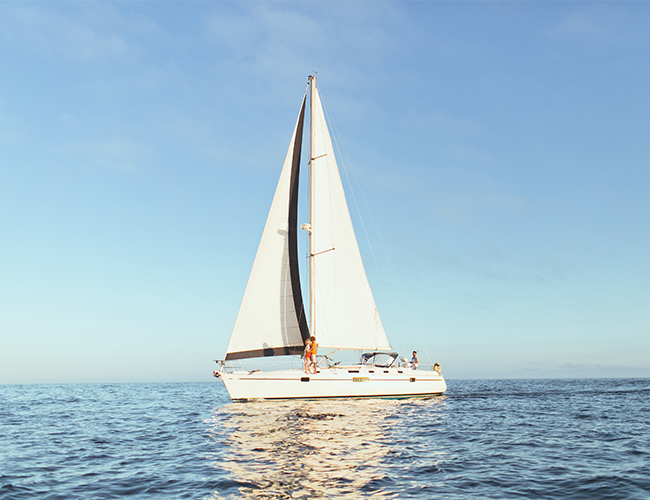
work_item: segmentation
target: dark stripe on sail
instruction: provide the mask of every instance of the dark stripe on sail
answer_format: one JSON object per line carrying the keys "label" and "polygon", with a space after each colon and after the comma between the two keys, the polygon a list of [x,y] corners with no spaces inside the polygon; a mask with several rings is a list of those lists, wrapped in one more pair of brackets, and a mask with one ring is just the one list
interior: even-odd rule
{"label": "dark stripe on sail", "polygon": [[289,240],[288,242],[290,273],[294,304],[303,344],[310,336],[305,313],[300,281],[298,254],[298,192],[300,164],[304,119],[305,115],[306,93],[302,103],[298,122],[293,153],[291,174],[290,193],[288,226]]}
{"label": "dark stripe on sail", "polygon": [[298,355],[302,354],[304,349],[303,346],[285,346],[283,347],[269,348],[254,350],[243,351],[227,353],[224,361],[226,361],[251,358],[264,357],[288,355]]}

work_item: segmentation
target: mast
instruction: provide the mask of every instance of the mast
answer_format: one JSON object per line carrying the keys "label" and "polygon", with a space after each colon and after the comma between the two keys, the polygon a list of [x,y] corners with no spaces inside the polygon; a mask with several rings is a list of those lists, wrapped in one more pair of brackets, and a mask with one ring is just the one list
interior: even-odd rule
{"label": "mast", "polygon": [[310,328],[312,335],[316,336],[315,319],[316,316],[315,311],[315,253],[313,233],[314,210],[315,204],[315,140],[314,136],[315,130],[315,117],[314,113],[315,105],[315,95],[314,90],[316,83],[316,77],[310,75],[309,78],[311,85],[310,112],[310,219],[309,242],[309,289],[310,297],[309,301],[310,319]]}

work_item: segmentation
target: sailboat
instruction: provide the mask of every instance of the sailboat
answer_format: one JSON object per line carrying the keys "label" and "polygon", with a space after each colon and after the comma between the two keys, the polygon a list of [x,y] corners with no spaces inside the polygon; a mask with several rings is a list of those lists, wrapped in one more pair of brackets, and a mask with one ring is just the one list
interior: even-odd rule
{"label": "sailboat", "polygon": [[[232,400],[369,397],[407,397],[440,395],[446,391],[446,384],[437,363],[430,370],[419,369],[393,351],[381,322],[366,275],[353,228],[315,78],[310,76],[270,210],[224,359],[219,361],[214,376],[222,380]],[[303,133],[308,93],[310,97],[309,223],[300,225],[309,235],[309,322],[305,312],[298,263],[298,186]],[[302,355],[307,338],[315,336],[319,352],[361,351],[359,362],[345,364],[331,361],[330,355],[320,359],[314,373],[299,368],[264,371],[239,368],[233,363],[248,359]]]}

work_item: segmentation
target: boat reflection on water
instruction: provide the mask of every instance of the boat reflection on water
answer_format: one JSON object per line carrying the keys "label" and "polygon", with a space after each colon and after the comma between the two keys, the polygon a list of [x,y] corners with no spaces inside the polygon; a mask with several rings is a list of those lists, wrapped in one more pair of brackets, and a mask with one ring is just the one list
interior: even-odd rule
{"label": "boat reflection on water", "polygon": [[396,496],[396,486],[388,474],[390,467],[386,462],[386,457],[397,449],[401,440],[395,433],[408,432],[410,419],[430,419],[440,414],[445,404],[443,397],[417,401],[408,400],[354,399],[265,401],[229,404],[214,411],[210,427],[210,434],[220,446],[210,458],[211,466],[228,472],[230,481],[223,491],[214,491],[214,498],[296,498],[319,497],[355,498],[366,496],[392,498]]}

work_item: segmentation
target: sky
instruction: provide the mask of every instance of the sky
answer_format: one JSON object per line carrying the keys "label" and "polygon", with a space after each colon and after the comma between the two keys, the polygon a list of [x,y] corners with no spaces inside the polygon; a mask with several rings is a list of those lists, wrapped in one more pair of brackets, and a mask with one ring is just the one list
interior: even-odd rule
{"label": "sky", "polygon": [[339,151],[339,162],[357,235],[382,321],[394,348],[404,354],[418,348],[421,360],[441,363],[446,378],[650,377],[650,2],[397,2],[53,1],[0,3],[0,383],[210,381],[215,359],[223,358],[309,76],[314,73]]}

